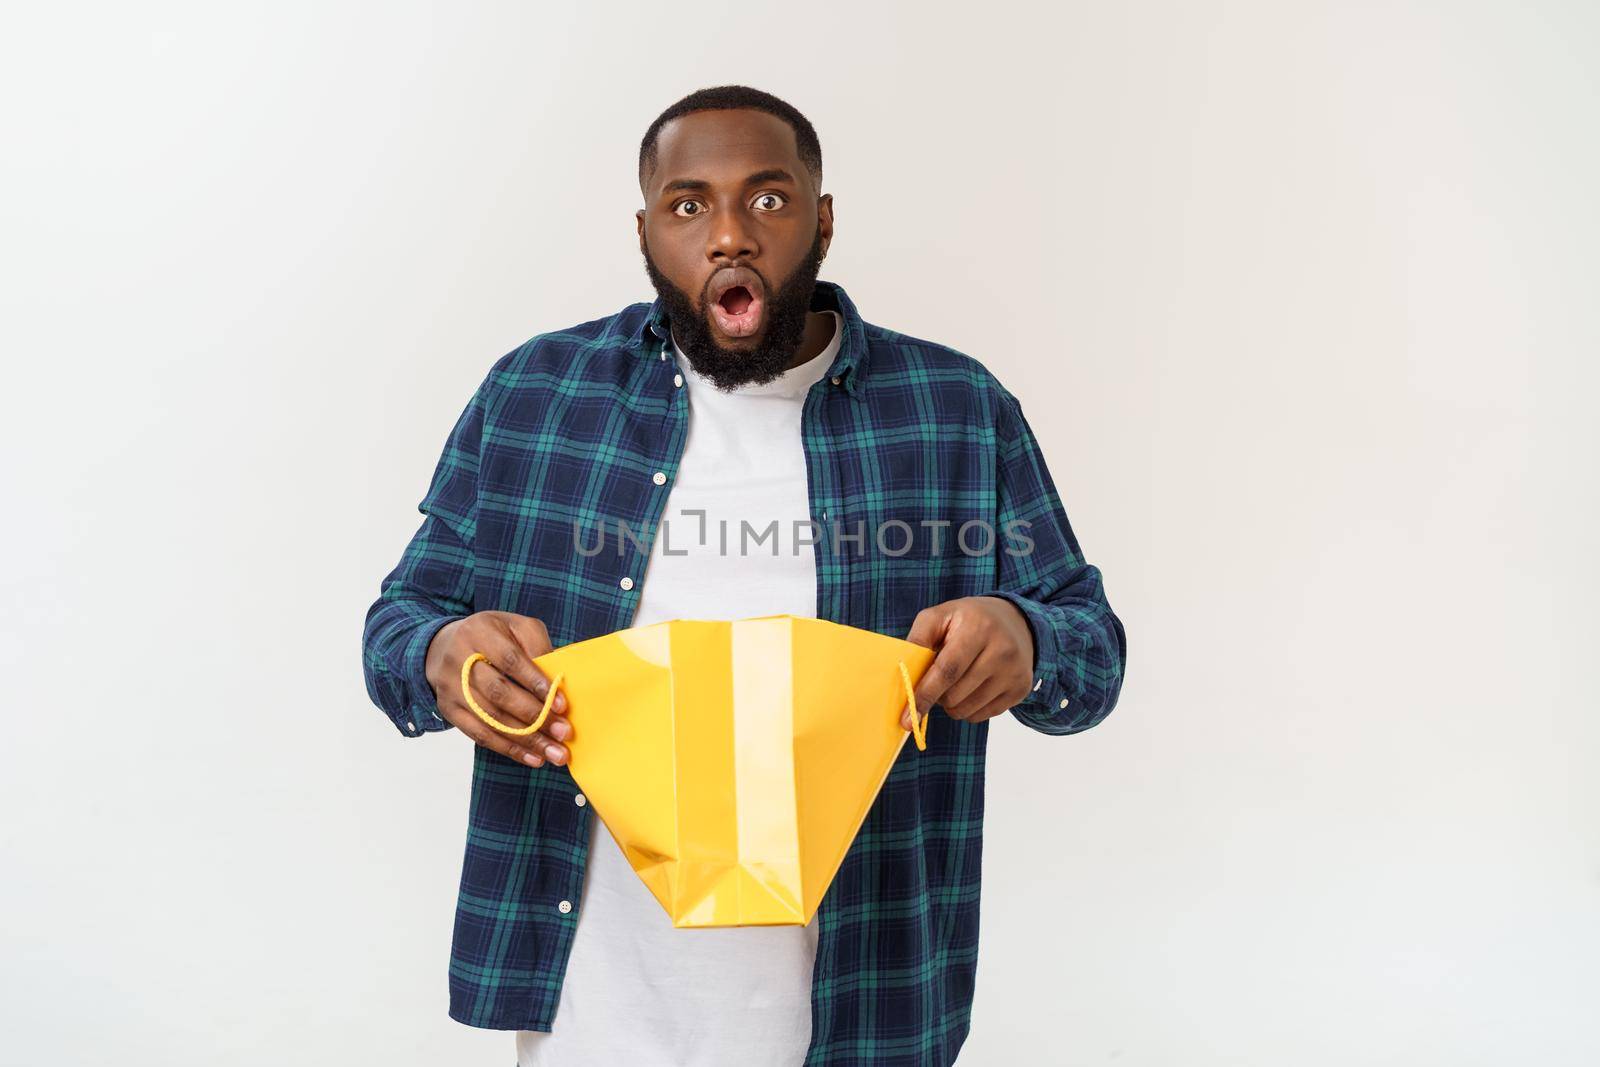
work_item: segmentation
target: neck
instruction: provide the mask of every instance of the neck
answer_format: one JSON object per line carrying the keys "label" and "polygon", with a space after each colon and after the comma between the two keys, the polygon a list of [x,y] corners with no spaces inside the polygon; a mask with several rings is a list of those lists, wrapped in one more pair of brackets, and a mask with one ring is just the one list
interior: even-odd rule
{"label": "neck", "polygon": [[835,331],[834,316],[826,311],[808,311],[806,325],[802,340],[789,366],[790,370],[812,360],[825,349],[832,340]]}

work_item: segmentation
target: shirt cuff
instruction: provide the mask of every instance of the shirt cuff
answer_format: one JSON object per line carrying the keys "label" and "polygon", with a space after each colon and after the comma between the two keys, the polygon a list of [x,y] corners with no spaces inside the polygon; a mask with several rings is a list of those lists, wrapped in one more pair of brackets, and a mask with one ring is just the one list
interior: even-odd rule
{"label": "shirt cuff", "polygon": [[433,688],[426,674],[427,651],[432,640],[443,627],[466,616],[450,615],[427,621],[416,629],[409,640],[404,654],[405,676],[410,702],[397,719],[397,724],[404,733],[413,736],[450,729],[450,724],[440,716]]}
{"label": "shirt cuff", "polygon": [[1022,613],[1032,633],[1034,648],[1033,684],[1030,693],[1011,709],[1013,715],[1041,732],[1069,732],[1065,727],[1071,707],[1071,696],[1063,679],[1063,666],[1055,620],[1049,607],[1027,597],[1012,592],[994,591],[986,594],[1009,602]]}

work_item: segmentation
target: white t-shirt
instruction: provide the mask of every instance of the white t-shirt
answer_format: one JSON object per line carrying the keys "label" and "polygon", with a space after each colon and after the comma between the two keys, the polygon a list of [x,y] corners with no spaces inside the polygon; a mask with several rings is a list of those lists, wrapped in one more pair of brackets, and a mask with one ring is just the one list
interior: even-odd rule
{"label": "white t-shirt", "polygon": [[[551,1033],[523,1031],[517,1037],[519,1067],[659,1067],[802,1064],[811,1036],[811,991],[818,925],[679,930],[632,869],[613,838],[596,817],[573,947]],[[687,388],[690,411],[686,445],[646,570],[635,627],[677,619],[734,619],[775,614],[815,617],[816,579],[807,474],[801,438],[801,414],[806,393],[829,369],[841,343],[842,321],[833,311],[834,337],[822,353],[771,382],[723,393],[695,373],[674,345],[670,350]]]}

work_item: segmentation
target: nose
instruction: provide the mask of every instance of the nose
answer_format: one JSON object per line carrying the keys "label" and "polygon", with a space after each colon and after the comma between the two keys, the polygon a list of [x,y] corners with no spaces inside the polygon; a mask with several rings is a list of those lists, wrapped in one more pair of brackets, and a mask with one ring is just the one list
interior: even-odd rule
{"label": "nose", "polygon": [[748,221],[742,212],[736,210],[719,212],[716,224],[710,229],[707,251],[708,259],[719,266],[730,261],[735,264],[754,259],[759,253],[760,249],[748,225]]}

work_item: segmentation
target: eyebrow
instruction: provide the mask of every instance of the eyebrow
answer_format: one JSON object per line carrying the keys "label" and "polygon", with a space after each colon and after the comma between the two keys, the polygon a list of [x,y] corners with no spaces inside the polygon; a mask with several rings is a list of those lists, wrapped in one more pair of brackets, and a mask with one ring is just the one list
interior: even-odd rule
{"label": "eyebrow", "polygon": [[[795,179],[791,173],[781,168],[770,168],[750,174],[744,181],[745,186],[767,182],[785,182],[796,185]],[[711,189],[711,182],[701,179],[677,179],[664,186],[662,192],[664,194],[682,190],[701,191]]]}

